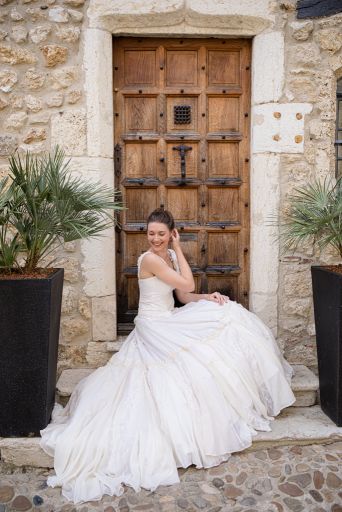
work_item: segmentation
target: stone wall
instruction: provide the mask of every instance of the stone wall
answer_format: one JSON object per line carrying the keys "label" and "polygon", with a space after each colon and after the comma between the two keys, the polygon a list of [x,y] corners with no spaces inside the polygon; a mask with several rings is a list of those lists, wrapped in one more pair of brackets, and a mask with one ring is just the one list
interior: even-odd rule
{"label": "stone wall", "polygon": [[[227,2],[216,0],[165,0],[128,3],[123,0],[35,0],[0,0],[0,176],[7,172],[7,156],[17,147],[38,153],[58,143],[64,147],[76,172],[89,179],[99,179],[110,185],[113,180],[112,145],[113,138],[111,48],[111,34],[171,35],[243,37],[254,37],[253,46],[251,173],[251,307],[273,330],[289,361],[316,366],[315,341],[311,291],[310,264],[336,262],[336,256],[326,251],[323,255],[313,254],[309,247],[300,253],[280,255],[276,241],[277,229],[268,227],[267,215],[285,206],[293,187],[304,184],[313,176],[334,175],[334,144],[336,79],[342,76],[342,14],[311,20],[296,20],[295,0],[234,0]],[[106,349],[106,343],[115,339],[115,277],[113,232],[99,241],[65,244],[58,263],[66,267],[60,349],[60,370],[65,367],[103,364],[111,355]]]}
{"label": "stone wall", "polygon": [[[84,155],[86,150],[86,135],[84,97],[84,79],[82,65],[82,47],[81,42],[82,26],[86,25],[84,0],[58,0],[36,1],[28,0],[16,1],[0,0],[0,176],[7,173],[7,156],[17,148],[38,154],[58,143],[62,144],[68,156],[77,156]],[[80,244],[76,242],[66,244],[59,252],[59,258],[54,265],[65,267],[65,278],[63,298],[61,332],[60,367],[86,364],[87,345],[91,337],[91,299],[84,293],[81,267]]]}
{"label": "stone wall", "polygon": [[[281,154],[281,208],[286,207],[288,195],[292,193],[294,188],[305,184],[313,177],[335,176],[335,154],[336,82],[342,75],[342,14],[310,20],[296,20],[295,1],[286,1],[279,4],[285,39],[285,79],[282,100],[289,102],[306,102],[312,104],[312,110],[305,118],[304,145],[304,154]],[[327,250],[322,253],[314,252],[311,247],[307,247],[299,252],[284,254],[280,256],[279,283],[278,339],[285,348],[285,354],[290,361],[307,364],[315,370],[317,366],[316,355],[314,319],[310,268],[311,264],[324,264],[340,262],[337,254]]]}

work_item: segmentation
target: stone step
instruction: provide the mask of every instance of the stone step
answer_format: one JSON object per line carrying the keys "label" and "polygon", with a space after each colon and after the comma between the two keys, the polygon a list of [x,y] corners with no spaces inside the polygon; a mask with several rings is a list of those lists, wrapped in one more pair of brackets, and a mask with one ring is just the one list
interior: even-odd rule
{"label": "stone step", "polygon": [[128,335],[122,334],[118,336],[117,337],[115,341],[107,341],[107,348],[108,352],[118,352],[120,349],[124,341],[126,341]]}
{"label": "stone step", "polygon": [[319,383],[318,378],[311,370],[304,365],[298,364],[293,364],[294,374],[292,380],[292,389],[296,397],[296,401],[292,406],[299,407],[311,406],[316,403],[317,399],[317,392],[319,387]]}
{"label": "stone step", "polygon": [[74,388],[78,383],[81,380],[91,374],[94,370],[94,368],[74,368],[72,369],[67,369],[63,370],[57,382],[56,387],[56,400],[63,405],[67,403],[70,396]]}
{"label": "stone step", "polygon": [[[305,407],[289,408],[285,410],[271,422],[272,432],[259,432],[254,438],[252,446],[246,450],[251,451],[288,445],[327,444],[342,440],[342,427],[338,427],[324,414],[319,406],[317,405],[310,407]],[[0,460],[14,466],[28,466],[48,468],[53,466],[53,461],[51,457],[45,454],[39,445],[39,438],[0,438]]]}
{"label": "stone step", "polygon": [[119,351],[122,345],[126,339],[128,337],[125,335],[119,335],[115,341],[109,342],[106,343],[106,347],[108,352],[114,352],[112,353]]}
{"label": "stone step", "polygon": [[[303,365],[293,365],[295,373],[292,382],[292,388],[296,398],[295,407],[313,406],[316,402],[318,383],[318,379],[313,372]],[[56,388],[57,394],[57,399],[62,405],[66,404],[73,389],[80,380],[90,374],[95,369],[83,368],[77,368],[64,370],[58,380]]]}
{"label": "stone step", "polygon": [[298,445],[321,444],[328,444],[337,440],[342,440],[342,427],[337,427],[328,416],[325,415],[319,405],[308,407],[290,407],[282,411],[271,423],[272,432],[259,432],[253,442],[253,445],[248,450],[252,451],[256,449],[268,448],[274,446]]}

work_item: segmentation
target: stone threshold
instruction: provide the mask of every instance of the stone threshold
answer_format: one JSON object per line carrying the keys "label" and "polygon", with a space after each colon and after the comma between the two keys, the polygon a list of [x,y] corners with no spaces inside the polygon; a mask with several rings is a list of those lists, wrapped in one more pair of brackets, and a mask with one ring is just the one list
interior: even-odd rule
{"label": "stone threshold", "polygon": [[[271,422],[272,432],[259,432],[254,438],[252,446],[244,451],[253,451],[277,446],[319,444],[329,444],[338,441],[342,441],[342,427],[338,427],[324,414],[319,406],[315,405],[310,407],[293,407],[285,409],[282,413]],[[36,437],[32,438],[0,438],[0,457],[2,462],[19,467],[36,467],[49,468],[53,467],[53,459],[49,456],[40,448],[39,443],[40,438]]]}

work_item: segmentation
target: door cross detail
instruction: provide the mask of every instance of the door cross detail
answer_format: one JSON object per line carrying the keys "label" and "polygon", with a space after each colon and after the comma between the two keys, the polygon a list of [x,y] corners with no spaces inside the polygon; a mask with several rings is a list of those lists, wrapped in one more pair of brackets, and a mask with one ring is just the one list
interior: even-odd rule
{"label": "door cross detail", "polygon": [[181,145],[175,146],[174,145],[173,150],[175,150],[179,151],[180,155],[181,169],[181,176],[182,180],[186,178],[186,159],[185,161],[186,152],[192,150],[192,148],[193,147],[182,144]]}

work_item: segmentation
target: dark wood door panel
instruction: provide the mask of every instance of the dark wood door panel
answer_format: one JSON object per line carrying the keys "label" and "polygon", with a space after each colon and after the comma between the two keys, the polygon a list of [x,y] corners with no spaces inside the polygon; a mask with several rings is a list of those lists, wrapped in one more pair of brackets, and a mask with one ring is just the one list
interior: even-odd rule
{"label": "dark wood door panel", "polygon": [[208,59],[208,76],[207,81],[208,87],[224,87],[241,86],[241,75],[240,71],[241,67],[240,58],[240,50],[226,50],[216,49],[214,50],[208,50],[207,61]]}
{"label": "dark wood door panel", "polygon": [[[120,216],[121,228],[117,234],[117,273],[119,322],[131,322],[136,312],[138,297],[136,260],[140,253],[147,249],[145,219],[154,208],[161,206],[171,210],[179,229],[185,254],[194,272],[197,291],[205,292],[219,290],[229,294],[234,299],[248,306],[249,260],[249,120],[250,98],[250,44],[248,40],[117,38],[114,42],[114,95],[116,164],[116,186],[121,189],[127,208]],[[186,154],[182,163],[182,150]]]}

